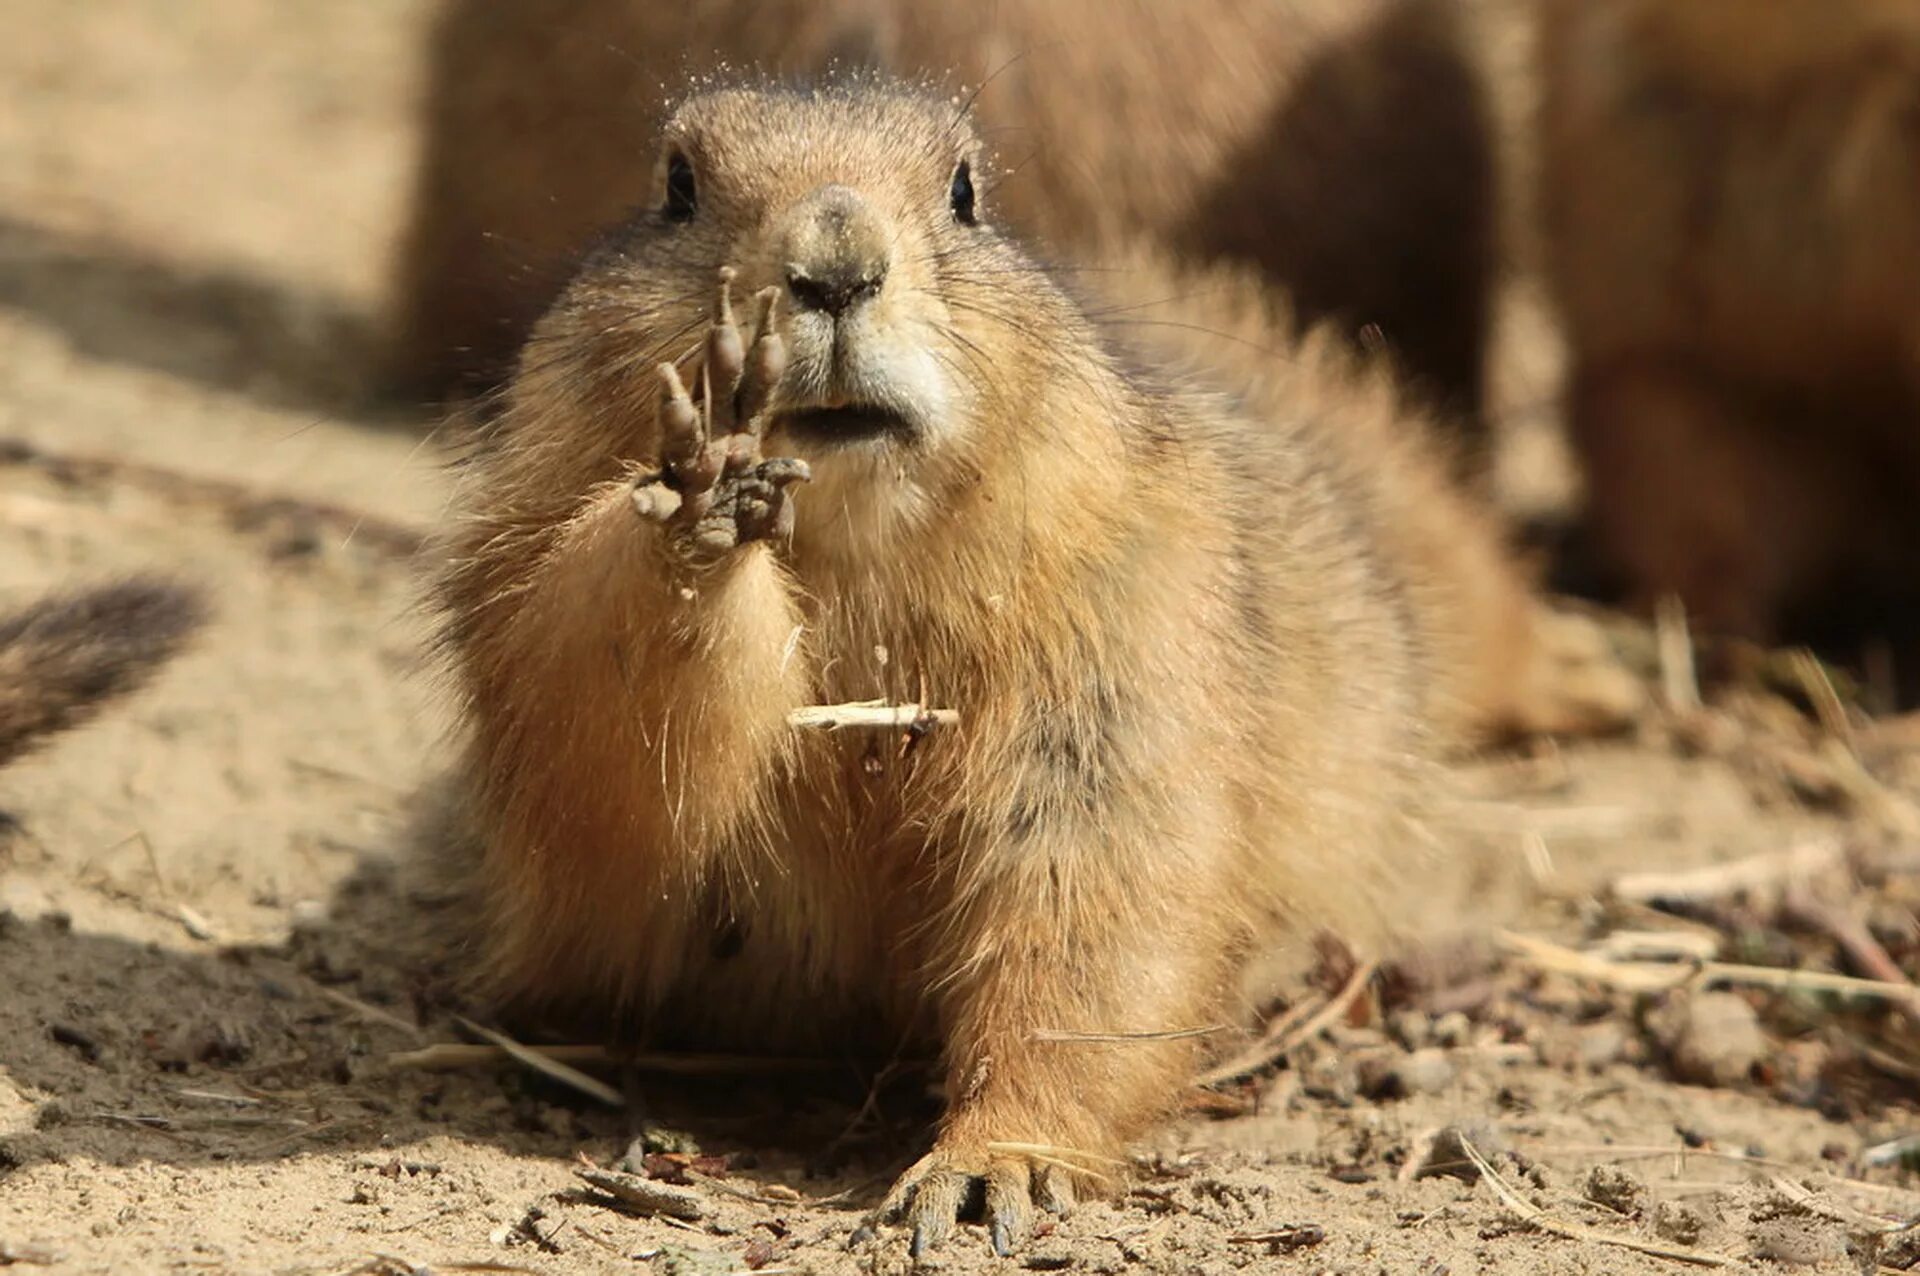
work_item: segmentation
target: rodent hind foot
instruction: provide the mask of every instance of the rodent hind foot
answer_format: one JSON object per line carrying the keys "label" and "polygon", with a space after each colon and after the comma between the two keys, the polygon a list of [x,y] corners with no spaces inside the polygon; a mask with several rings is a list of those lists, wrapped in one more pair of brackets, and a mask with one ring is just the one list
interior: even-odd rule
{"label": "rodent hind foot", "polygon": [[911,1228],[910,1253],[915,1259],[945,1243],[958,1220],[978,1218],[985,1225],[993,1253],[1006,1257],[1026,1239],[1031,1227],[1035,1207],[1057,1215],[1070,1211],[1076,1198],[1071,1172],[1021,1156],[982,1152],[974,1156],[960,1150],[937,1147],[902,1174],[863,1230],[871,1230],[874,1223],[903,1224]]}
{"label": "rodent hind foot", "polygon": [[631,500],[642,518],[664,525],[680,555],[697,564],[713,563],[738,547],[758,540],[790,536],[793,524],[791,485],[811,477],[807,463],[797,458],[765,458],[761,450],[763,410],[786,368],[786,349],[777,327],[778,290],[769,288],[758,294],[752,342],[744,341],[730,302],[733,270],[723,267],[697,384],[698,404],[672,363],[658,366],[661,470],[636,480]]}

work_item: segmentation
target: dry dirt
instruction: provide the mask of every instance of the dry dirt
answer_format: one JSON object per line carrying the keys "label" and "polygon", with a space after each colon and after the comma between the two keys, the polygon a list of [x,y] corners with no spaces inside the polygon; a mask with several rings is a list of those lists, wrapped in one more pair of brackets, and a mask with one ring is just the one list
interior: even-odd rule
{"label": "dry dirt", "polygon": [[[924,1134],[925,1096],[909,1083],[865,1107],[860,1080],[637,1082],[651,1121],[503,1065],[439,1074],[393,1067],[391,1054],[459,1036],[414,945],[419,917],[391,863],[410,789],[433,768],[441,715],[420,675],[412,541],[443,499],[444,477],[417,414],[379,406],[360,379],[413,143],[407,119],[423,5],[253,0],[11,0],[0,84],[0,602],[129,567],[163,566],[211,585],[221,614],[208,637],[138,700],[0,776],[0,807],[16,821],[0,850],[0,1262],[64,1272],[832,1271],[905,1269],[899,1234],[849,1248],[848,1235]],[[1612,1244],[1690,1245],[1735,1266],[1846,1272],[1905,1266],[1905,1239],[1879,1232],[1920,1209],[1898,1166],[1870,1165],[1866,1150],[1913,1130],[1911,1048],[1892,1015],[1838,1015],[1811,995],[1631,996],[1488,951],[1496,924],[1578,945],[1623,928],[1701,934],[1729,959],[1852,970],[1818,925],[1786,926],[1777,898],[1720,896],[1687,920],[1604,901],[1620,873],[1727,861],[1832,839],[1851,859],[1815,881],[1912,973],[1913,772],[1899,727],[1827,726],[1776,695],[1705,717],[1654,714],[1632,738],[1473,764],[1457,820],[1477,848],[1451,885],[1474,909],[1425,917],[1426,929],[1479,935],[1479,946],[1400,962],[1276,1072],[1238,1085],[1143,1148],[1124,1196],[1044,1228],[1020,1260],[991,1260],[974,1228],[927,1265],[947,1270],[1617,1273],[1667,1271],[1677,1260]],[[690,1224],[614,1211],[574,1177],[577,1155],[611,1165],[641,1131],[697,1137],[704,1159],[655,1155],[642,1171],[691,1181],[707,1215]],[[1434,1176],[1413,1173],[1439,1128],[1463,1128],[1521,1202],[1517,1208],[1443,1143]],[[1349,973],[1331,950],[1293,1003],[1314,1008]]]}

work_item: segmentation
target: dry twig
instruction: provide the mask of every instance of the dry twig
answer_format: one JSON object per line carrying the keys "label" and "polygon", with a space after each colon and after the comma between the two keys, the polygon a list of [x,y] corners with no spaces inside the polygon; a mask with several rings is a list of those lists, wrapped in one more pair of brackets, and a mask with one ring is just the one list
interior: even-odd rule
{"label": "dry twig", "polygon": [[829,705],[808,706],[791,710],[787,719],[792,727],[834,730],[853,728],[906,730],[922,730],[936,726],[951,726],[959,723],[959,712],[952,709],[930,709],[917,704],[891,704],[881,700]]}
{"label": "dry twig", "polygon": [[[600,1064],[627,1067],[639,1072],[669,1075],[705,1076],[722,1075],[784,1075],[838,1070],[843,1065],[827,1059],[769,1057],[748,1055],[648,1052],[623,1053],[598,1044],[565,1044],[532,1046],[521,1044],[519,1050],[562,1064]],[[498,1045],[459,1043],[437,1043],[419,1049],[388,1054],[386,1062],[389,1067],[404,1070],[447,1071],[517,1060],[521,1057]]]}
{"label": "dry twig", "polygon": [[583,1165],[575,1167],[574,1172],[582,1181],[624,1205],[649,1216],[661,1216],[689,1221],[698,1221],[706,1216],[707,1204],[697,1192],[623,1172]]}
{"label": "dry twig", "polygon": [[1674,872],[1649,872],[1623,875],[1615,880],[1610,890],[1615,898],[1641,904],[1659,903],[1683,906],[1723,898],[1740,893],[1776,887],[1828,873],[1843,863],[1843,850],[1836,840],[1814,840],[1781,852],[1772,852],[1697,869]]}
{"label": "dry twig", "polygon": [[1782,992],[1821,992],[1909,1005],[1920,999],[1920,989],[1909,983],[1864,979],[1824,972],[1712,962],[1684,965],[1641,962],[1618,962],[1585,954],[1539,938],[1502,930],[1496,936],[1511,951],[1543,969],[1582,978],[1631,991],[1659,992],[1688,987],[1746,986]]}
{"label": "dry twig", "polygon": [[1165,1042],[1191,1039],[1216,1034],[1225,1030],[1225,1025],[1217,1025],[1171,1030],[1124,1032],[1085,1032],[1050,1029],[1039,1029],[1030,1034],[1030,1040],[1042,1043],[1124,1044]]}
{"label": "dry twig", "polygon": [[1201,1074],[1193,1084],[1208,1086],[1245,1076],[1278,1061],[1301,1044],[1316,1037],[1345,1014],[1379,970],[1378,961],[1367,961],[1358,966],[1338,992],[1320,1003],[1302,1003],[1277,1019],[1252,1047]]}
{"label": "dry twig", "polygon": [[416,1039],[421,1036],[421,1030],[418,1026],[391,1013],[340,991],[314,983],[313,989],[323,998],[367,1020],[388,1026]]}
{"label": "dry twig", "polygon": [[1660,599],[1655,610],[1655,635],[1663,702],[1669,710],[1678,713],[1696,712],[1702,704],[1696,672],[1693,645],[1684,603],[1676,596],[1669,595]]}
{"label": "dry twig", "polygon": [[574,1068],[526,1047],[506,1036],[462,1018],[458,1020],[462,1027],[498,1047],[516,1062],[612,1107],[625,1107],[625,1097],[619,1090]]}
{"label": "dry twig", "polygon": [[1648,1255],[1701,1266],[1732,1267],[1740,1265],[1740,1260],[1724,1255],[1685,1247],[1644,1242],[1634,1238],[1612,1234],[1556,1219],[1523,1197],[1505,1181],[1472,1142],[1463,1136],[1460,1140],[1461,1149],[1502,1203],[1532,1226],[1574,1240],[1615,1246]]}

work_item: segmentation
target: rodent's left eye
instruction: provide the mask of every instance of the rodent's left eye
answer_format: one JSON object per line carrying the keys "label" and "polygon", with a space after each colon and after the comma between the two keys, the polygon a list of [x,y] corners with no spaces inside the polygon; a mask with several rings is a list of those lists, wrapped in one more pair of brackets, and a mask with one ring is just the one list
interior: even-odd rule
{"label": "rodent's left eye", "polygon": [[961,161],[955,169],[950,186],[950,205],[956,220],[965,225],[976,225],[975,204],[975,193],[972,180],[970,161]]}
{"label": "rodent's left eye", "polygon": [[668,161],[665,215],[670,222],[683,223],[691,220],[697,208],[695,175],[691,164],[684,155],[674,152]]}

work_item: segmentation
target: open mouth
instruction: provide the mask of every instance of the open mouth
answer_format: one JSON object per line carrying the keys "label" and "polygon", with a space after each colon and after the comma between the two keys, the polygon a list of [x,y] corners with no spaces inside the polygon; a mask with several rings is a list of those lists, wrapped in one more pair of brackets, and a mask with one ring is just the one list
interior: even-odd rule
{"label": "open mouth", "polygon": [[894,409],[872,405],[849,405],[843,407],[790,409],[778,413],[778,421],[793,437],[823,443],[847,443],[909,433],[912,428],[911,421]]}

